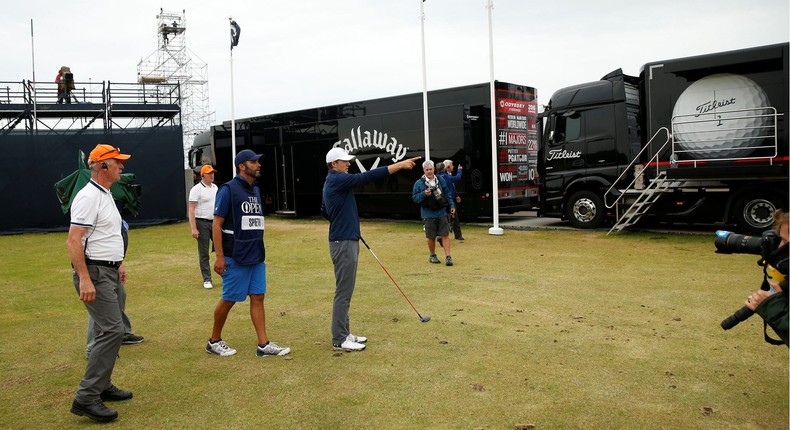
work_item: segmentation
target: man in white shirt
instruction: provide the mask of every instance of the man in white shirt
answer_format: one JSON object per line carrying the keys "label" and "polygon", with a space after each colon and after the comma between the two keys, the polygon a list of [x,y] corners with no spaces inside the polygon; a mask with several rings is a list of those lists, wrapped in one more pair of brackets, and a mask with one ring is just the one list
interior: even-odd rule
{"label": "man in white shirt", "polygon": [[201,181],[196,184],[190,191],[189,196],[188,216],[191,228],[193,238],[197,240],[200,267],[203,280],[203,284],[204,288],[209,289],[213,288],[211,273],[209,253],[209,245],[212,235],[212,228],[215,200],[218,188],[214,183],[214,173],[217,171],[210,165],[203,165],[200,171]]}
{"label": "man in white shirt", "polygon": [[76,195],[71,207],[71,219],[67,242],[67,246],[73,269],[73,279],[75,288],[96,326],[94,346],[88,359],[86,369],[71,408],[72,413],[102,422],[111,421],[118,417],[118,412],[105,406],[103,401],[118,401],[132,399],[132,392],[120,389],[112,384],[111,377],[124,334],[119,297],[119,291],[127,275],[123,265],[124,247],[122,232],[122,219],[110,191],[112,184],[118,181],[124,168],[123,162],[129,159],[130,155],[122,154],[119,149],[107,144],[99,144],[89,153],[88,162],[92,179]]}

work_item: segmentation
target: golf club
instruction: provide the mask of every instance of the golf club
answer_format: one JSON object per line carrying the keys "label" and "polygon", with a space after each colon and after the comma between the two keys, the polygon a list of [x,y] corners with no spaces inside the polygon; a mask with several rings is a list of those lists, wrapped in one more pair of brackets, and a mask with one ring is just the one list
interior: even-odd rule
{"label": "golf club", "polygon": [[360,239],[376,260],[398,289],[403,296],[411,306],[417,314],[421,322],[425,323],[426,322],[430,321],[431,317],[427,315],[425,316],[420,315],[416,308],[406,295],[404,292],[391,275],[373,251],[368,245],[364,239],[360,235]]}

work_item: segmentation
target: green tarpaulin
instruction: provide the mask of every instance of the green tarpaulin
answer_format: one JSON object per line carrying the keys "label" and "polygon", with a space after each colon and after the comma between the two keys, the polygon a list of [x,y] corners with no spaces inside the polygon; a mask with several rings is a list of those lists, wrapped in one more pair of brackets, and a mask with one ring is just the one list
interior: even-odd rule
{"label": "green tarpaulin", "polygon": [[[57,182],[54,186],[56,194],[64,214],[68,213],[74,198],[79,191],[90,181],[90,171],[85,163],[85,157],[83,151],[78,151],[78,169],[69,175]],[[135,175],[131,173],[121,174],[120,180],[111,186],[110,190],[116,202],[119,203],[120,208],[129,212],[132,216],[136,216],[139,211],[141,189],[139,185],[135,184]]]}

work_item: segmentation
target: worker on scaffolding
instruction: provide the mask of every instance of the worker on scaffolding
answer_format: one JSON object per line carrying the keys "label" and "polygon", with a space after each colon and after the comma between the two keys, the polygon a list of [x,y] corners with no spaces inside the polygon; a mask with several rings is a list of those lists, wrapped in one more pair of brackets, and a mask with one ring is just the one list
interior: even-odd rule
{"label": "worker on scaffolding", "polygon": [[58,96],[57,99],[57,103],[60,104],[64,102],[67,104],[71,104],[71,92],[75,87],[73,76],[68,66],[62,66],[59,71],[56,77],[57,91]]}

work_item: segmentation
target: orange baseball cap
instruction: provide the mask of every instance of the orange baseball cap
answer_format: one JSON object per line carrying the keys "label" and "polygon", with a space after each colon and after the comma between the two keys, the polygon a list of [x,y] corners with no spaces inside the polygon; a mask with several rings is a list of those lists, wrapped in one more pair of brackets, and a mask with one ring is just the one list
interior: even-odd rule
{"label": "orange baseball cap", "polygon": [[109,159],[127,160],[132,156],[130,155],[121,153],[120,148],[114,147],[108,144],[98,144],[90,153],[88,157],[88,164],[91,165],[97,162]]}
{"label": "orange baseball cap", "polygon": [[204,165],[200,170],[200,174],[203,175],[205,174],[217,172],[211,165]]}

